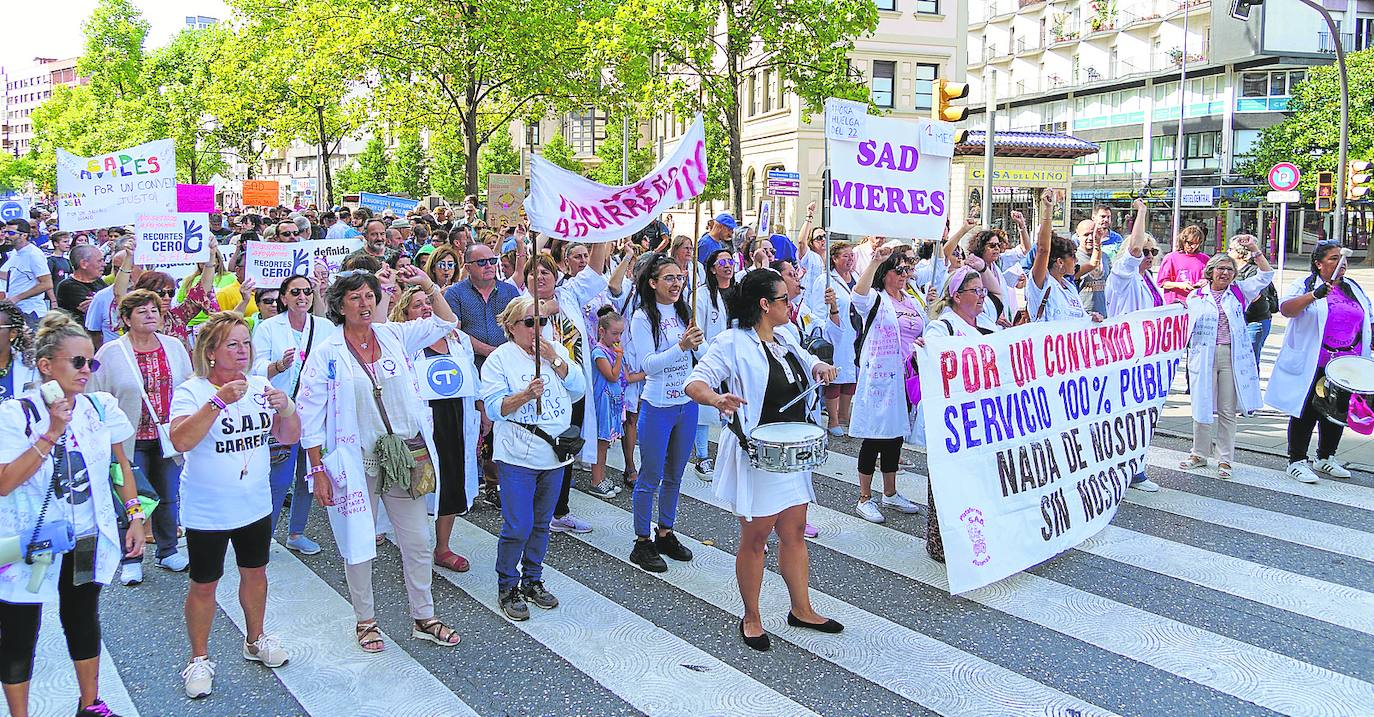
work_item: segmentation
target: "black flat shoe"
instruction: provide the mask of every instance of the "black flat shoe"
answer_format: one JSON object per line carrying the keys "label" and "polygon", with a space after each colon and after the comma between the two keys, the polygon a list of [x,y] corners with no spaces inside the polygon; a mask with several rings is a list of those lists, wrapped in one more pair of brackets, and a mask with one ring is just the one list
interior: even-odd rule
{"label": "black flat shoe", "polygon": [[787,617],[787,622],[789,626],[808,629],[829,634],[836,634],[841,632],[844,628],[842,624],[833,619],[828,619],[823,623],[811,623],[803,621],[796,617],[790,610]]}
{"label": "black flat shoe", "polygon": [[760,636],[754,637],[750,637],[745,634],[743,619],[739,623],[739,632],[745,644],[756,651],[765,652],[771,650],[771,642],[769,636],[766,632]]}

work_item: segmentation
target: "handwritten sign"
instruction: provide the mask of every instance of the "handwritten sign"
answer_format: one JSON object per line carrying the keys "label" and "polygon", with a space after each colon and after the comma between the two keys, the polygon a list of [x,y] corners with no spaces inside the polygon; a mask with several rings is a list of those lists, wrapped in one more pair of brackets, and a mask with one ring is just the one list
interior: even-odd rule
{"label": "handwritten sign", "polygon": [[925,124],[920,135],[920,151],[926,155],[944,157],[954,157],[956,129],[952,123],[931,121]]}
{"label": "handwritten sign", "polygon": [[331,274],[337,272],[342,259],[362,247],[361,237],[284,243],[255,241],[248,243],[246,253],[245,278],[252,278],[259,288],[278,288],[284,278],[294,275],[310,276],[316,264],[322,264]]}
{"label": "handwritten sign", "polygon": [[486,212],[486,223],[494,227],[514,226],[521,221],[523,211],[522,207],[525,196],[525,179],[523,175],[488,174],[488,202]]}
{"label": "handwritten sign", "polygon": [[931,484],[943,539],[951,595],[979,588],[1046,560],[1096,534],[1111,521],[1133,477],[1143,469],[1156,422],[1189,340],[1189,316],[1181,305],[1137,311],[1097,325],[1083,321],[1040,322],[985,336],[927,337],[925,348],[917,351]]}
{"label": "handwritten sign", "polygon": [[135,223],[136,238],[135,249],[135,263],[141,265],[179,265],[203,263],[210,258],[210,251],[215,242],[208,228],[208,215],[204,213],[179,213],[168,215],[139,216]]}
{"label": "handwritten sign", "polygon": [[244,180],[242,184],[242,201],[245,206],[273,207],[278,205],[280,195],[278,182],[270,180]]}
{"label": "handwritten sign", "polygon": [[74,231],[120,225],[134,225],[141,215],[169,215],[177,213],[175,149],[173,139],[164,139],[102,155],[79,157],[59,148],[56,152],[57,213],[61,230]]}
{"label": "handwritten sign", "polygon": [[826,137],[830,140],[850,142],[859,141],[867,132],[868,108],[865,103],[829,97],[825,102],[825,115]]}
{"label": "handwritten sign", "polygon": [[177,211],[189,213],[211,213],[215,211],[215,190],[214,185],[176,184],[177,196]]}

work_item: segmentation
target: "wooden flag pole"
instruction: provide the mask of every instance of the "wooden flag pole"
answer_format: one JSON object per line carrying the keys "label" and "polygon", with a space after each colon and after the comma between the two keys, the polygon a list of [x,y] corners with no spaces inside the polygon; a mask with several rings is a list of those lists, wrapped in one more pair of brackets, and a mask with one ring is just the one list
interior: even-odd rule
{"label": "wooden flag pole", "polygon": [[[540,300],[537,281],[538,273],[538,241],[535,245],[535,252],[529,263],[526,284],[534,301],[534,339],[533,344],[534,350],[535,378],[541,378],[541,353],[542,329],[540,320],[541,316]],[[536,413],[542,414],[542,393],[536,397]]]}
{"label": "wooden flag pole", "polygon": [[697,293],[697,268],[700,263],[698,260],[698,247],[699,237],[694,234],[692,238],[691,249],[691,255],[688,268],[690,285],[690,296],[689,300],[691,307],[691,321],[690,326],[695,327],[697,324],[697,305],[696,301]]}

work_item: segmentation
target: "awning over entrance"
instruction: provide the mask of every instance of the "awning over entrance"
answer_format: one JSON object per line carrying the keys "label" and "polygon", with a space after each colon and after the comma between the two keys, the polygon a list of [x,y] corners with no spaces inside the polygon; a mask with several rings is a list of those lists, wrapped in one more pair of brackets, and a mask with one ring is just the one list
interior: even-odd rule
{"label": "awning over entrance", "polygon": [[[1057,159],[1073,159],[1098,152],[1098,145],[1067,134],[1023,131],[997,131],[994,138],[994,153],[996,157],[1011,157]],[[962,142],[955,146],[955,156],[982,155],[986,145],[986,132],[981,130],[969,130]]]}

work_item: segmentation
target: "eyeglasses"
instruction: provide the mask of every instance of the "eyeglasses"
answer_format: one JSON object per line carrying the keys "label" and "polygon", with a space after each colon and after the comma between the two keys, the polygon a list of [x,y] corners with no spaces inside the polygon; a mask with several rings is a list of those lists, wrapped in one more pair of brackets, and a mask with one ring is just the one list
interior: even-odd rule
{"label": "eyeglasses", "polygon": [[4,325],[0,325],[0,330],[16,330],[24,328],[24,326],[19,324],[6,324]]}
{"label": "eyeglasses", "polygon": [[443,269],[455,269],[457,264],[453,261],[442,261],[435,264],[436,268]]}
{"label": "eyeglasses", "polygon": [[788,301],[789,297],[786,295],[779,295],[781,296],[770,297],[769,301],[772,302],[784,301]]}
{"label": "eyeglasses", "polygon": [[672,274],[670,275],[660,275],[654,278],[667,283],[682,283],[686,278],[686,274]]}
{"label": "eyeglasses", "polygon": [[1143,254],[1150,256],[1154,256],[1160,253],[1158,249],[1143,249]]}
{"label": "eyeglasses", "polygon": [[299,231],[278,231],[276,236],[287,237],[292,237],[301,235]]}
{"label": "eyeglasses", "polygon": [[495,257],[480,259],[471,261],[472,264],[483,267],[496,265],[499,261],[499,258]]}
{"label": "eyeglasses", "polygon": [[302,295],[311,296],[315,293],[313,287],[296,287],[288,290],[288,294],[294,297],[297,297]]}
{"label": "eyeglasses", "polygon": [[75,370],[79,371],[88,366],[93,373],[98,370],[101,362],[94,358],[90,358],[81,355],[73,356],[68,359]]}
{"label": "eyeglasses", "polygon": [[[536,320],[534,317],[525,317],[520,323],[526,328],[534,328]],[[549,321],[549,317],[545,316],[541,316],[537,318],[539,326],[543,327],[547,325]]]}
{"label": "eyeglasses", "polygon": [[170,298],[174,298],[177,292],[176,289],[158,289],[153,291],[161,297]]}
{"label": "eyeglasses", "polygon": [[976,296],[981,298],[987,296],[987,289],[984,287],[974,287],[976,288],[964,289],[955,292],[958,293],[972,293]]}
{"label": "eyeglasses", "polygon": [[766,254],[770,256],[775,256],[776,254],[776,250],[771,248],[768,248],[763,250],[765,254]]}

